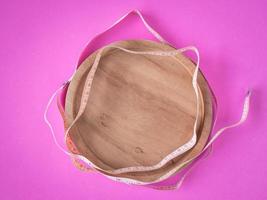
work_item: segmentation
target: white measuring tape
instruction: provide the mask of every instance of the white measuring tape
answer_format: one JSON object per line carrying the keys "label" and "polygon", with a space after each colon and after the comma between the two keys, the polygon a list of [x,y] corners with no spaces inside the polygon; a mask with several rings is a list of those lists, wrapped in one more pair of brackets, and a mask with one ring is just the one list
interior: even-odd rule
{"label": "white measuring tape", "polygon": [[[82,115],[84,111],[87,104],[90,93],[92,82],[100,60],[102,53],[108,48],[116,48],[129,53],[142,55],[161,56],[173,56],[180,53],[187,51],[192,51],[196,54],[197,58],[196,67],[192,79],[192,84],[196,95],[197,103],[197,116],[194,124],[193,135],[191,139],[185,144],[178,148],[168,155],[158,163],[152,166],[136,166],[117,169],[111,170],[106,170],[102,169],[90,161],[85,157],[81,155],[72,153],[67,151],[62,147],[61,147],[57,141],[51,124],[47,118],[47,114],[49,107],[57,93],[64,88],[65,84],[60,87],[52,96],[49,101],[47,107],[45,111],[44,116],[45,121],[49,126],[56,144],[62,151],[71,156],[82,161],[91,167],[110,174],[118,174],[130,172],[137,172],[154,170],[160,168],[174,158],[184,153],[192,148],[196,143],[197,138],[196,135],[196,127],[198,122],[199,108],[199,96],[198,89],[197,77],[199,66],[199,53],[196,47],[192,46],[171,51],[146,51],[142,52],[134,51],[117,46],[112,45],[108,45],[100,49],[96,56],[95,60],[87,76],[84,88],[80,107],[77,115],[71,124],[68,128],[65,133],[65,142],[70,130],[73,126]],[[114,180],[130,184],[145,185],[153,183],[159,182],[168,178],[179,169],[183,166],[191,162],[203,153],[214,141],[222,132],[230,128],[236,127],[242,123],[246,119],[249,108],[249,103],[250,91],[245,98],[245,100],[242,117],[238,123],[223,128],[218,131],[207,144],[201,153],[195,157],[187,161],[176,167],[164,175],[160,177],[155,181],[151,182],[146,182],[138,181],[133,179],[125,178],[121,178],[112,176],[104,175]],[[154,29],[150,27],[143,17],[139,11],[135,10],[128,13],[121,18],[110,27],[102,33],[96,36],[87,46],[88,47],[93,40],[107,31],[112,28],[124,19],[131,13],[137,14],[141,19],[145,26],[157,39],[163,43],[168,44]],[[72,80],[73,74],[67,83]],[[80,58],[79,62],[80,64],[81,60]]]}

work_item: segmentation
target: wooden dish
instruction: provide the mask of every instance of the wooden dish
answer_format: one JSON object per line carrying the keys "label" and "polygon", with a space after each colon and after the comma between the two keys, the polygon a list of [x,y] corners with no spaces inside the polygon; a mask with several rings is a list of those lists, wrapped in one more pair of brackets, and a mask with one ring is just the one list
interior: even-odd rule
{"label": "wooden dish", "polygon": [[[180,54],[174,57],[144,56],[131,54],[115,49],[111,49],[100,59],[100,64],[93,82],[92,89],[86,111],[70,133],[70,137],[82,155],[86,157],[95,164],[106,170],[137,166],[148,166],[155,165],[167,155],[188,141],[192,136],[194,123],[196,115],[196,100],[192,84],[192,74],[195,68],[191,61]],[[120,175],[124,177],[133,177],[146,181],[151,180],[178,163],[201,151],[208,137],[212,121],[212,108],[211,95],[207,84],[201,73],[198,79],[200,81],[201,111],[198,127],[198,142],[193,149],[175,159],[162,169],[146,172],[137,172]],[[87,58],[80,66],[70,84],[67,92],[65,109],[67,125],[71,123],[76,115],[80,105],[81,95],[84,84],[85,77],[93,63],[95,57],[95,53]],[[170,47],[156,42],[143,41],[122,41],[115,44],[125,48],[138,51],[174,50]]]}

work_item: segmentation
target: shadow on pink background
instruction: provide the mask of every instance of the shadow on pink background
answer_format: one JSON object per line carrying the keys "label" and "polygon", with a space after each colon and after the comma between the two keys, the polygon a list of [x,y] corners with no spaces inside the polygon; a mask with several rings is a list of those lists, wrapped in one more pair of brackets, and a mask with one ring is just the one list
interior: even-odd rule
{"label": "shadow on pink background", "polygon": [[[265,62],[267,55],[266,46],[267,42],[266,9],[267,1],[214,1],[210,0],[200,1],[151,1],[121,1],[117,0],[103,1],[6,1],[0,0],[0,41],[1,107],[0,176],[0,199],[6,200],[15,199],[65,199],[130,199],[210,199],[214,200],[243,199],[267,199],[267,137],[266,74],[267,70]],[[201,52],[201,68],[212,87],[217,98],[219,107],[217,129],[239,119],[244,95],[248,88],[252,88],[251,110],[247,121],[244,125],[224,133],[215,144],[213,154],[199,164],[185,181],[181,189],[176,191],[159,191],[141,187],[130,186],[115,182],[97,174],[81,172],[73,166],[69,158],[57,148],[43,119],[43,113],[49,97],[56,88],[69,78],[85,45],[93,36],[102,31],[124,14],[134,8],[140,9],[152,26],[177,47],[196,45]],[[116,40],[142,38],[153,39],[136,17],[131,16],[118,27],[104,36],[94,45],[98,46]],[[54,103],[49,116],[54,125],[59,139],[63,142],[63,125]]]}

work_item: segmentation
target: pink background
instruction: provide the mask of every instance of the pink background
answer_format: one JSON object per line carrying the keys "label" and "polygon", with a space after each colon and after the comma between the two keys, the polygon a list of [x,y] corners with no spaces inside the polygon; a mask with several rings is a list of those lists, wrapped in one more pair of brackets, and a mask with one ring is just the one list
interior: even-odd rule
{"label": "pink background", "polygon": [[[266,13],[267,2],[263,0],[245,1],[206,0],[158,1],[147,0],[135,1],[112,0],[108,1],[93,0],[75,1],[20,1],[0,0],[0,53],[1,97],[0,186],[0,199],[6,200],[15,199],[95,199],[222,199],[267,199],[267,141],[266,137],[267,125],[266,59],[267,55],[266,45],[267,39]],[[226,132],[215,144],[213,154],[207,159],[199,164],[186,180],[180,191],[158,191],[141,187],[130,186],[115,182],[94,173],[89,174],[81,172],[74,167],[69,158],[57,148],[43,119],[43,113],[49,97],[56,88],[71,75],[81,52],[89,39],[106,28],[121,16],[133,8],[140,9],[152,26],[177,47],[181,47],[192,44],[199,47],[201,55],[201,68],[213,89],[218,101],[219,113],[216,129],[239,119],[244,95],[248,87],[253,89],[251,108],[247,122],[242,126]],[[136,17],[130,16],[128,20],[102,38],[95,46],[118,39],[136,38],[152,38]],[[61,120],[54,104],[49,116],[55,126],[58,138],[63,141],[63,128]]]}

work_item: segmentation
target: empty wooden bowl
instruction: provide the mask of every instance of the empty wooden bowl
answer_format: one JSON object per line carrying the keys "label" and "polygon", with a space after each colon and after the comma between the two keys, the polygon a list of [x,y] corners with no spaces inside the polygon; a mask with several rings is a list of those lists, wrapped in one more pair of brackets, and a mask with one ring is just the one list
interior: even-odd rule
{"label": "empty wooden bowl", "polygon": [[[131,54],[117,49],[109,48],[102,56],[92,84],[92,88],[85,111],[81,117],[75,124],[69,133],[70,138],[75,145],[79,153],[105,171],[136,166],[154,166],[176,149],[189,141],[193,135],[193,128],[196,117],[198,117],[197,132],[197,142],[192,149],[175,158],[159,169],[142,172],[133,172],[123,173],[115,176],[134,179],[139,181],[148,182],[157,180],[165,174],[173,170],[177,171],[183,167],[183,162],[195,156],[203,149],[211,130],[213,113],[212,96],[208,84],[200,71],[198,77],[200,100],[200,116],[196,115],[197,105],[195,93],[192,84],[192,75],[195,69],[194,63],[181,54],[169,57]],[[97,51],[88,57],[80,66],[76,72],[68,88],[65,107],[65,114],[66,126],[70,125],[76,116],[80,106],[82,92],[84,87],[86,77],[94,61]],[[136,51],[168,51],[175,49],[163,44],[150,41],[131,41],[118,41],[113,45]]]}

